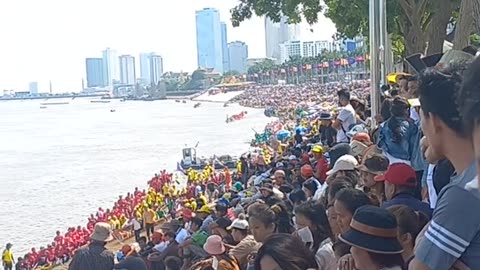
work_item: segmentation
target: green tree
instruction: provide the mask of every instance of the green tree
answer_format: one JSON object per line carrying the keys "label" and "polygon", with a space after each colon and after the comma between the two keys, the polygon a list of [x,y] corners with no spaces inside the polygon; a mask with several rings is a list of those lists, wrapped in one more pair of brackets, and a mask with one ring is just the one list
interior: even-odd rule
{"label": "green tree", "polygon": [[[393,42],[404,42],[405,54],[411,54],[425,51],[426,46],[428,42],[428,53],[436,53],[441,51],[446,33],[446,28],[454,10],[458,8],[461,0],[387,0],[387,23],[388,33],[392,35]],[[250,18],[254,15],[270,17],[274,21],[278,22],[282,13],[288,17],[291,24],[301,21],[302,17],[310,24],[318,22],[318,13],[323,11],[319,0],[240,0],[239,4],[231,10],[233,26],[237,26],[243,21]],[[324,14],[334,22],[340,36],[352,38],[358,35],[368,36],[369,0],[324,0],[325,6]]]}

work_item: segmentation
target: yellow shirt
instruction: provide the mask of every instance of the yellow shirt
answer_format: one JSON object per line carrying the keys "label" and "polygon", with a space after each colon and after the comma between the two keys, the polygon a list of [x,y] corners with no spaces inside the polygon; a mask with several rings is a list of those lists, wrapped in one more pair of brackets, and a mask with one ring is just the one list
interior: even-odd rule
{"label": "yellow shirt", "polygon": [[2,261],[5,263],[12,264],[13,262],[13,255],[11,251],[12,250],[4,250],[3,254],[2,255]]}
{"label": "yellow shirt", "polygon": [[154,210],[150,209],[148,209],[145,213],[144,211],[143,217],[145,221],[145,223],[149,224],[153,224],[155,221],[156,212]]}

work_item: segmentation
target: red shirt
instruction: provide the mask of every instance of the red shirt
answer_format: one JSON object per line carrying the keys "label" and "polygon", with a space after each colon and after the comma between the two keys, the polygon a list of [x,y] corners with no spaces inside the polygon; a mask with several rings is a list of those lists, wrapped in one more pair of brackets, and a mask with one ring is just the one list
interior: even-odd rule
{"label": "red shirt", "polygon": [[59,244],[63,243],[63,241],[64,237],[60,235],[59,235],[55,237],[54,240],[57,244]]}
{"label": "red shirt", "polygon": [[319,175],[319,181],[322,185],[324,183],[327,177],[327,171],[329,170],[329,166],[328,162],[325,157],[321,157],[317,162],[315,166],[315,170]]}
{"label": "red shirt", "polygon": [[30,252],[29,255],[29,261],[30,261],[32,265],[36,264],[38,260],[38,253],[36,252]]}

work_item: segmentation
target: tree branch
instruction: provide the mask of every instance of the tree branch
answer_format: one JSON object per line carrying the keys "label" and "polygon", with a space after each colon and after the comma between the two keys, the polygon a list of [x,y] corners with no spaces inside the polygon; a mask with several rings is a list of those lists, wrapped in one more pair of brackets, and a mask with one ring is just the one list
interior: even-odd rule
{"label": "tree branch", "polygon": [[404,13],[409,21],[413,21],[412,13],[412,9],[411,4],[408,0],[399,0],[398,2],[404,11]]}

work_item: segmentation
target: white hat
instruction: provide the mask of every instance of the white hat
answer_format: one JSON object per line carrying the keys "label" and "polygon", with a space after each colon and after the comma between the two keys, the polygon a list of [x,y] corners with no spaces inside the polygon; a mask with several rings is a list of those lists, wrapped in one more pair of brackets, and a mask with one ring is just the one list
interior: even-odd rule
{"label": "white hat", "polygon": [[248,229],[249,225],[248,221],[244,219],[240,219],[238,218],[234,220],[231,225],[228,229],[237,229],[244,230]]}
{"label": "white hat", "polygon": [[350,155],[343,155],[336,161],[332,169],[327,172],[327,175],[331,175],[339,171],[356,170],[354,169],[358,166],[358,162],[354,156]]}
{"label": "white hat", "polygon": [[107,242],[113,240],[113,238],[111,234],[111,227],[108,223],[100,222],[98,223],[96,223],[94,228],[94,232],[91,234],[90,239],[102,242]]}

